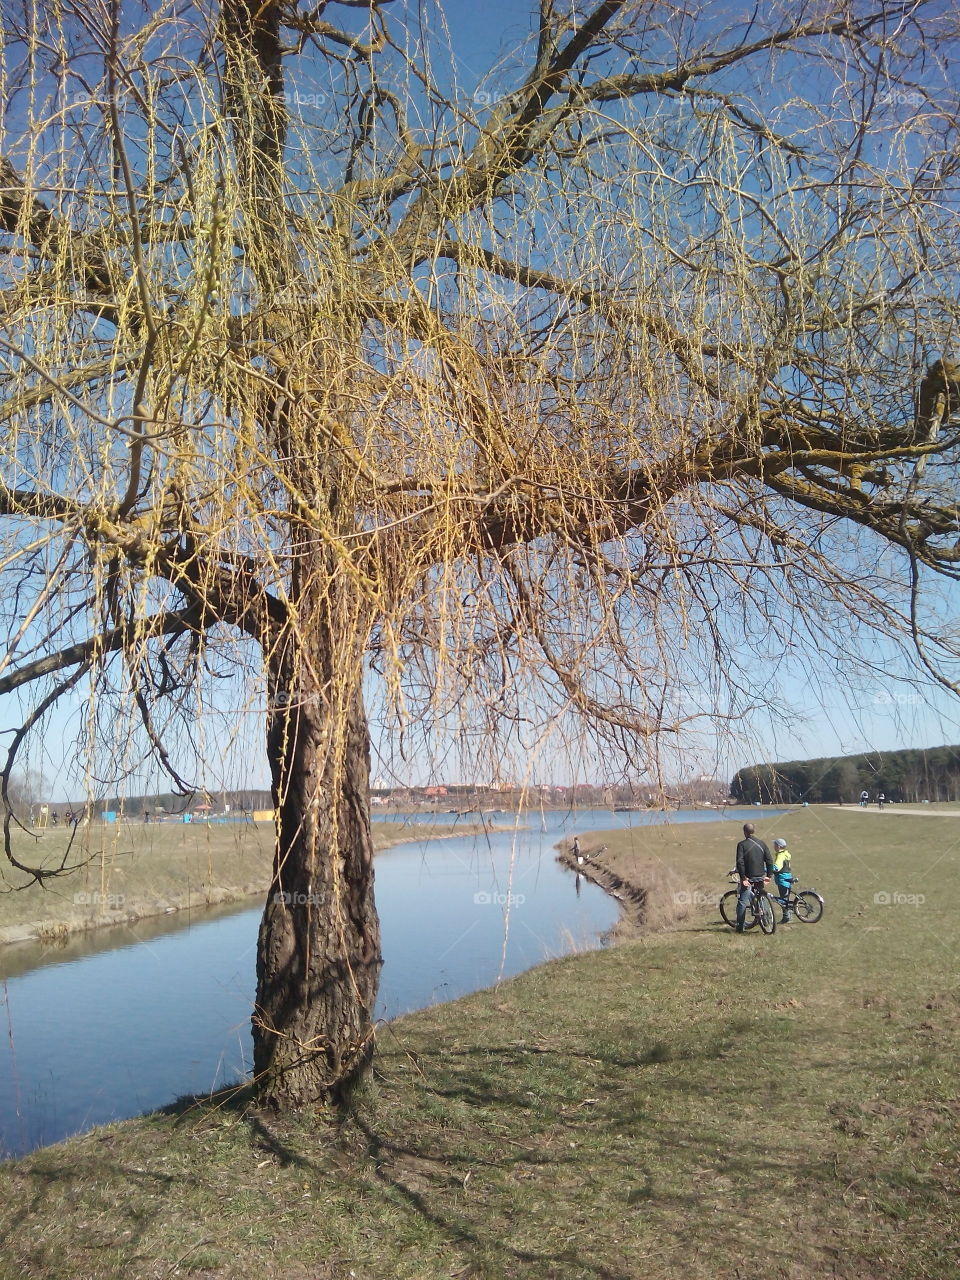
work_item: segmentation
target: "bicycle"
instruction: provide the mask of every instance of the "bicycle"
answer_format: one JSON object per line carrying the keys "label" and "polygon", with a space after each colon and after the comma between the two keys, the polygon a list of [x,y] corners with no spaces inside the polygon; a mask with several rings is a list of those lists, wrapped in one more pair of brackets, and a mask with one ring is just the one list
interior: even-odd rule
{"label": "bicycle", "polygon": [[[719,908],[722,919],[732,928],[736,928],[736,911],[740,888],[740,878],[735,869],[728,873],[728,880],[737,887],[729,890],[720,897]],[[757,922],[751,913],[745,917],[744,924],[745,929],[752,929]]]}
{"label": "bicycle", "polygon": [[[751,895],[743,923],[745,931],[758,924],[765,935],[772,935],[776,929],[776,913],[774,909],[774,898],[763,888],[765,881],[761,879],[751,881]],[[722,918],[732,929],[737,927],[736,912],[739,888],[728,890],[721,896],[719,907]],[[735,870],[729,873],[729,878],[739,883],[739,877]]]}
{"label": "bicycle", "polygon": [[822,918],[824,907],[824,899],[815,889],[805,889],[795,890],[792,884],[784,897],[773,895],[772,900],[775,904],[779,905],[786,914],[792,912],[797,921],[803,923],[816,923]]}

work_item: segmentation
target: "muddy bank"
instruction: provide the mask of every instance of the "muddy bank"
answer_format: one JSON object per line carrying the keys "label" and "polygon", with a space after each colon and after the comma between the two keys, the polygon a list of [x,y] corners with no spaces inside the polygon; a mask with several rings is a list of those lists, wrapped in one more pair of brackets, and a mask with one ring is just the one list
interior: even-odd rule
{"label": "muddy bank", "polygon": [[630,883],[602,864],[602,854],[583,851],[579,860],[568,847],[563,847],[557,856],[557,861],[585,879],[603,889],[619,903],[621,912],[620,919],[610,932],[610,938],[617,939],[637,936],[644,931],[647,912],[648,890]]}
{"label": "muddy bank", "polygon": [[[561,864],[604,890],[620,904],[621,916],[609,935],[614,941],[675,928],[690,916],[692,905],[704,895],[698,890],[690,887],[687,878],[675,873],[658,858],[641,857],[635,860],[629,878],[612,868],[607,861],[608,848],[593,835],[581,838],[580,859],[573,853],[573,839],[566,839],[556,846],[558,850],[557,859]],[[620,833],[610,833],[613,841]]]}

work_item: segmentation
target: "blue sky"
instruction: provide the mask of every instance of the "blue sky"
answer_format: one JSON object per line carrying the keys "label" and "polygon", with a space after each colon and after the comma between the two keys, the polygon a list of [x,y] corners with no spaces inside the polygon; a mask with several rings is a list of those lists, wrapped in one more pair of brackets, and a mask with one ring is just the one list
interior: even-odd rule
{"label": "blue sky", "polygon": [[[812,685],[799,670],[780,680],[782,700],[789,707],[789,726],[760,711],[746,721],[723,726],[719,731],[687,732],[678,742],[682,764],[669,739],[663,751],[666,780],[710,774],[729,780],[740,767],[764,760],[786,760],[908,747],[930,747],[960,742],[960,699],[944,690],[918,689],[879,670],[874,680],[866,676],[859,691],[845,689],[840,674],[832,685],[826,679]],[[207,730],[210,763],[198,783],[215,789],[269,786],[262,736],[262,712],[254,700],[238,715],[233,709],[210,721]],[[568,750],[550,743],[537,754],[518,741],[506,742],[502,755],[502,778],[531,783],[597,782],[612,777],[637,777],[628,763],[601,760],[592,749]],[[52,716],[46,733],[33,749],[28,763],[48,780],[55,799],[77,798],[83,791],[82,774],[71,777],[63,759],[64,745],[72,740],[85,712],[84,696],[79,693]],[[392,755],[374,726],[371,778],[374,785],[494,780],[488,771],[476,778],[460,768],[455,750],[449,743],[439,748],[436,775],[425,753],[414,750],[404,762]],[[141,790],[169,790],[169,786],[160,775],[128,788],[132,795]],[[14,723],[8,700],[0,715],[0,729]],[[250,688],[238,685],[233,694],[249,700]],[[763,670],[757,669],[758,693],[763,679]]]}
{"label": "blue sky", "polygon": [[[862,675],[856,688],[845,687],[846,671],[822,672],[816,685],[801,661],[781,675],[781,695],[789,713],[785,724],[760,711],[747,722],[728,726],[721,734],[689,735],[682,744],[683,764],[674,763],[674,774],[714,773],[729,778],[740,767],[762,759],[787,759],[960,742],[960,700],[932,683],[921,689],[898,677],[893,654],[881,648],[876,651],[876,672]],[[517,47],[528,41],[534,6],[501,0],[481,4],[451,0],[444,6],[456,56],[455,73],[464,94],[495,93],[517,83],[508,70]],[[232,720],[238,734],[229,748],[227,723],[211,726],[211,742],[224,744],[223,765],[197,780],[210,787],[260,786],[267,781],[259,715],[250,713]],[[78,794],[79,787],[66,776],[61,750],[84,711],[81,697],[52,716],[44,743],[29,763],[46,776],[57,799]],[[548,747],[537,760],[524,759],[524,745],[515,748],[517,770],[529,768],[532,781],[596,780],[607,768],[587,753],[571,760]],[[16,724],[15,709],[0,700],[0,730]],[[389,783],[394,773],[376,758],[376,737],[373,780]],[[409,764],[410,781],[428,781],[421,765]],[[756,673],[758,691],[765,685],[768,673],[759,667]],[[956,591],[946,596],[949,615],[955,615]],[[442,780],[456,781],[451,760],[451,773]],[[710,21],[722,20],[715,8]],[[159,777],[154,785],[167,789]]]}

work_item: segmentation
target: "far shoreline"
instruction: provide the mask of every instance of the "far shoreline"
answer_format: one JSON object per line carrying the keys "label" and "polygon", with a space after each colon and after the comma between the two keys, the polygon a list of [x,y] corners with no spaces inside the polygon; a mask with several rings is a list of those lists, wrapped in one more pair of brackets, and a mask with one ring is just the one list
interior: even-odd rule
{"label": "far shoreline", "polygon": [[[135,924],[141,921],[234,904],[266,895],[270,885],[260,880],[246,880],[239,883],[204,882],[185,893],[167,892],[160,896],[146,896],[141,885],[139,895],[136,888],[124,886],[123,894],[85,890],[74,894],[74,913],[28,919],[0,926],[0,948],[39,944],[54,947],[78,935]],[[452,828],[425,825],[421,830],[411,826],[403,830],[393,830],[403,824],[375,819],[372,824],[375,857],[399,845],[426,840],[441,840],[483,834],[490,831],[508,829],[499,824],[483,823],[465,823]],[[127,824],[136,832],[163,830],[200,836],[210,824],[199,822],[188,824]],[[244,833],[259,825],[265,835],[270,830],[262,866],[268,873],[272,862],[272,824],[243,823]],[[107,904],[107,908],[93,914],[76,912],[76,898],[92,899],[92,905]],[[50,891],[30,886],[10,892],[37,893]],[[145,867],[149,873],[149,855],[143,855]],[[68,873],[64,883],[70,883],[74,873]],[[392,830],[378,832],[378,825]]]}

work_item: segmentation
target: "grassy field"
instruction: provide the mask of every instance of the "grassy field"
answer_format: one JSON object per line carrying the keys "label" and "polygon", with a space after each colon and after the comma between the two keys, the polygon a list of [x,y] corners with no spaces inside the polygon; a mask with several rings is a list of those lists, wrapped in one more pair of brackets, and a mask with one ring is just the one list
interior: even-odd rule
{"label": "grassy field", "polygon": [[217,1280],[341,1280],[534,1277],[604,1280],[769,1277],[779,1280],[914,1280],[960,1276],[960,1167],[959,825],[953,820],[810,809],[776,821],[757,818],[761,836],[787,835],[801,880],[821,888],[828,901],[823,923],[739,936],[719,924],[714,904],[732,860],[737,827],[732,822],[597,835],[582,842],[623,874],[651,885],[647,904],[655,931],[607,950],[554,961],[491,990],[399,1020],[381,1031],[377,1077],[347,1117],[310,1114],[278,1119],[244,1108],[242,1094],[108,1127],[0,1167],[0,1276],[141,1280],[178,1275]]}
{"label": "grassy field", "polygon": [[[272,868],[274,829],[272,822],[223,824],[205,823],[146,823],[93,824],[77,829],[69,861],[82,864],[76,872],[46,881],[43,888],[9,865],[0,874],[0,943],[34,939],[55,942],[69,933],[99,926],[114,925],[181,909],[203,907],[266,893]],[[39,840],[17,832],[13,851],[22,863],[47,867],[60,865],[70,833],[54,827]],[[450,835],[451,827],[418,824],[412,835],[409,823],[375,821],[372,832],[378,852],[404,840]],[[466,834],[478,828],[458,823],[457,834]]]}

